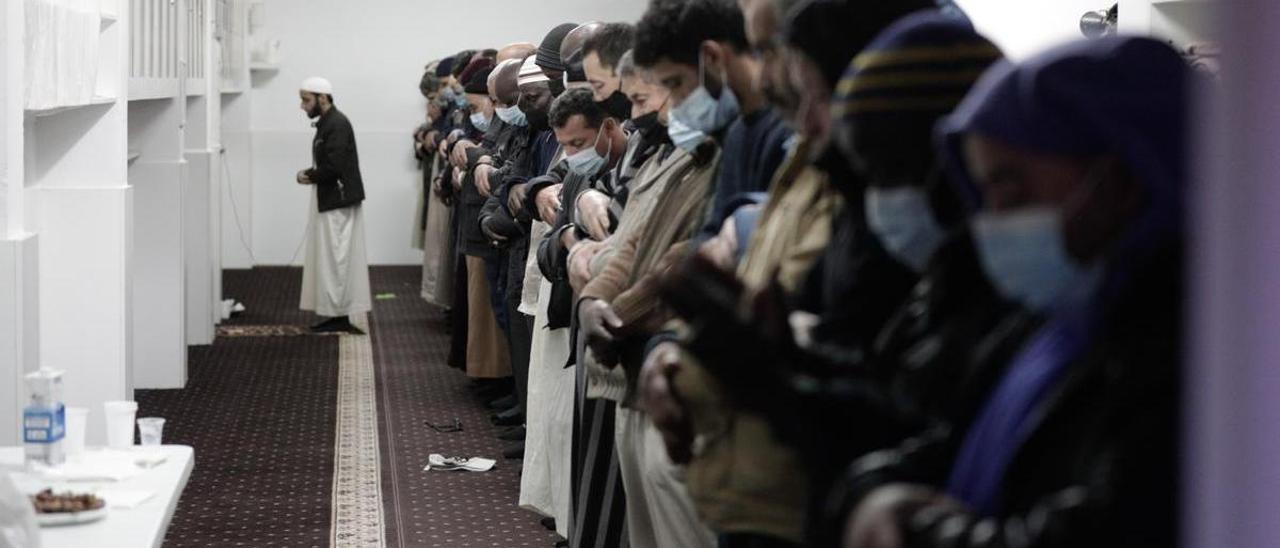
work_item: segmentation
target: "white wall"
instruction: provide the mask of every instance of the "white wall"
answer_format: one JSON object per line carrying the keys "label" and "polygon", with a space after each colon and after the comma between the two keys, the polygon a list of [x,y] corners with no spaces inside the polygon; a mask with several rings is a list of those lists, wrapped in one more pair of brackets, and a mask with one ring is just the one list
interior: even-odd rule
{"label": "white wall", "polygon": [[354,125],[368,200],[364,203],[370,259],[374,264],[418,264],[422,254],[411,247],[412,224],[421,178],[411,153],[410,135],[425,113],[416,85],[426,62],[468,48],[498,47],[514,41],[538,42],[554,26],[565,21],[636,21],[644,10],[647,0],[472,0],[457,3],[427,2],[420,0],[267,0],[264,26],[254,32],[257,37],[281,40],[281,71],[255,72],[252,93],[253,204],[240,210],[252,209],[252,245],[259,264],[283,264],[289,261],[303,238],[310,190],[294,183],[295,172],[310,165],[310,141],[314,131],[298,106],[297,85],[307,76],[322,75],[333,81],[337,106],[348,115]]}
{"label": "white wall", "polygon": [[229,269],[250,269],[254,263],[251,253],[252,239],[252,165],[249,97],[242,93],[222,95],[222,141],[223,151],[219,155],[221,207],[221,252],[223,267]]}
{"label": "white wall", "polygon": [[[1007,56],[1013,59],[1025,58],[1049,47],[1068,41],[1080,39],[1079,22],[1082,14],[1088,11],[1104,10],[1114,4],[1116,0],[955,0],[969,16],[977,29],[1002,48]],[[1122,20],[1125,16],[1123,9],[1120,14]]]}

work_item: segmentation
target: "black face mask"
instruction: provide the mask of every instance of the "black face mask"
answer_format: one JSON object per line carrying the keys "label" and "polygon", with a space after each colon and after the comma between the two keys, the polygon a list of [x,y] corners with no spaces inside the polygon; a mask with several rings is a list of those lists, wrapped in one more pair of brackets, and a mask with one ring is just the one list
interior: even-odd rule
{"label": "black face mask", "polygon": [[[659,123],[657,110],[632,120],[633,124],[641,134],[641,150],[648,150],[654,147],[660,146],[670,142],[667,126]],[[643,155],[637,155],[636,159],[640,161]]]}
{"label": "black face mask", "polygon": [[647,137],[651,132],[660,127],[665,133],[665,128],[658,123],[658,111],[654,111],[631,120],[634,127]]}
{"label": "black face mask", "polygon": [[632,107],[631,101],[620,90],[616,90],[610,96],[603,101],[596,103],[612,117],[621,122],[630,119]]}

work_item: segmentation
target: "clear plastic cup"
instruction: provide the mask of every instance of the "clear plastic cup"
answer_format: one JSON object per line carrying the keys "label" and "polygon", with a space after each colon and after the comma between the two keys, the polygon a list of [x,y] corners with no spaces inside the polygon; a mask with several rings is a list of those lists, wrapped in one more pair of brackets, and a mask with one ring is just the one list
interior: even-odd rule
{"label": "clear plastic cup", "polygon": [[108,448],[127,448],[133,445],[134,420],[137,409],[137,403],[132,401],[110,401],[104,403],[105,419],[107,432]]}
{"label": "clear plastic cup", "polygon": [[161,445],[163,427],[165,422],[164,418],[153,417],[137,418],[137,422],[140,435],[141,445],[146,446],[156,446]]}
{"label": "clear plastic cup", "polygon": [[83,454],[85,445],[88,417],[90,410],[86,408],[74,407],[66,407],[65,412],[65,428],[64,449],[68,457],[75,457]]}

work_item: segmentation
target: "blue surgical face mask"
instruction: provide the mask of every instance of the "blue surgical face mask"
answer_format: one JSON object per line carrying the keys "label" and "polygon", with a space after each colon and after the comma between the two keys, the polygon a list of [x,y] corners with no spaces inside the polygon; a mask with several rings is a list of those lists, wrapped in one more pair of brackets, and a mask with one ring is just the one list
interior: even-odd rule
{"label": "blue surgical face mask", "polygon": [[490,118],[485,117],[483,113],[478,112],[470,115],[470,120],[473,126],[480,131],[484,132],[488,130],[490,125]]}
{"label": "blue surgical face mask", "polygon": [[596,148],[600,140],[605,133],[603,124],[597,134],[596,139],[592,146],[579,151],[573,155],[566,158],[569,169],[573,172],[584,176],[591,177],[597,175],[606,164],[608,155],[612,154],[612,139],[609,140],[609,151],[606,156],[602,156],[597,152]]}
{"label": "blue surgical face mask", "polygon": [[672,143],[679,148],[691,153],[707,138],[706,134],[690,127],[673,117],[669,117],[667,131]]}
{"label": "blue surgical face mask", "polygon": [[465,94],[461,93],[455,93],[453,99],[456,106],[460,108],[467,108],[468,104]]}
{"label": "blue surgical face mask", "polygon": [[1089,295],[1096,289],[1101,277],[1101,267],[1081,265],[1067,253],[1063,228],[1063,214],[1060,208],[1038,207],[1006,212],[979,212],[972,218],[970,225],[981,261],[989,279],[1001,294],[1037,312],[1045,312],[1055,307],[1076,302]]}
{"label": "blue surgical face mask", "polygon": [[455,91],[452,87],[445,87],[441,92],[441,96],[445,99],[446,103],[452,103],[455,99],[457,95]]}
{"label": "blue surgical face mask", "polygon": [[695,90],[670,112],[670,117],[674,120],[680,120],[684,125],[706,134],[711,134],[726,127],[739,116],[740,110],[738,101],[727,82],[727,78],[722,71],[721,78],[722,85],[719,98],[712,97],[705,85],[705,65],[700,54],[699,61],[699,87]]}
{"label": "blue surgical face mask", "polygon": [[884,247],[893,257],[918,273],[923,272],[933,254],[945,239],[946,233],[936,220],[924,189],[919,187],[905,187],[891,188],[869,187],[865,195],[865,210],[868,226],[877,236]]}
{"label": "blue surgical face mask", "polygon": [[495,113],[504,123],[515,126],[524,127],[528,125],[527,120],[523,112],[519,110],[518,106],[512,105],[513,106],[504,107],[496,109]]}

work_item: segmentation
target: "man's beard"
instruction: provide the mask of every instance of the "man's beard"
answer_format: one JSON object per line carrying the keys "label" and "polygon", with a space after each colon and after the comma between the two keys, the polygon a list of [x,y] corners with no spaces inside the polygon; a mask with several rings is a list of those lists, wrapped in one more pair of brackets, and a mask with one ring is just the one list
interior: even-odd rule
{"label": "man's beard", "polygon": [[541,110],[533,110],[525,115],[531,129],[538,131],[549,129],[549,113]]}
{"label": "man's beard", "polygon": [[548,81],[548,86],[550,90],[553,97],[559,97],[567,89],[562,81],[557,79]]}
{"label": "man's beard", "polygon": [[322,112],[321,107],[317,104],[306,112],[307,116],[311,119],[315,119],[321,116]]}

